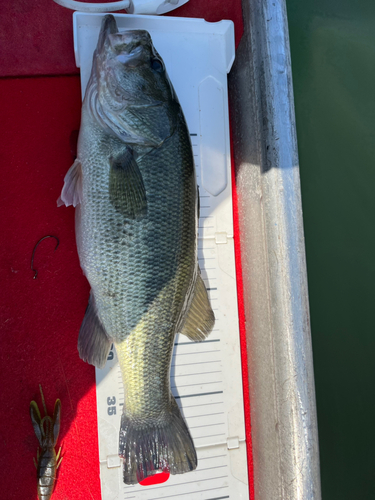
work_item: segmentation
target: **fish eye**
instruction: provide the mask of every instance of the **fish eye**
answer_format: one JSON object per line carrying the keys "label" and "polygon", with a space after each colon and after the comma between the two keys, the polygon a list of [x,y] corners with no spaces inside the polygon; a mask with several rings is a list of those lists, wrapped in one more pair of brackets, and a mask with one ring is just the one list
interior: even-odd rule
{"label": "fish eye", "polygon": [[152,60],[151,58],[151,66],[153,70],[160,72],[163,70],[163,66],[162,62],[158,59],[157,58],[153,58]]}

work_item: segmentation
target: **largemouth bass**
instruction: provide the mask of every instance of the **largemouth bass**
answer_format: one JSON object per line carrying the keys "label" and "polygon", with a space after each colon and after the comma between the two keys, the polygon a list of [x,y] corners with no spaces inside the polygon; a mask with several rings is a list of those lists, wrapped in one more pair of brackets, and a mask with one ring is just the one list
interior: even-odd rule
{"label": "largemouth bass", "polygon": [[160,470],[176,474],[196,469],[197,457],[191,436],[170,389],[170,368],[175,335],[180,332],[195,341],[201,341],[211,332],[215,320],[201,276],[197,258],[198,195],[191,143],[183,113],[160,56],[155,49],[148,32],[141,30],[119,32],[114,17],[108,14],[103,20],[83,105],[77,159],[66,175],[59,203],[76,206],[76,239],[81,266],[91,286],[89,302],[79,334],[78,348],[81,358],[98,367],[104,366],[112,341],[116,349],[125,389],[125,401],[119,439],[119,454],[123,459],[125,484],[133,484]]}

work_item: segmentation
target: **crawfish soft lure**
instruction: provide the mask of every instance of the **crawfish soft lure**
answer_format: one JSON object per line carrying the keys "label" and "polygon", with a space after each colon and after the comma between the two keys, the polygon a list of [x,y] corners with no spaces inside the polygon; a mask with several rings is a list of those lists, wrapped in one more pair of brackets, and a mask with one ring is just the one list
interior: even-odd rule
{"label": "crawfish soft lure", "polygon": [[50,500],[54,488],[56,477],[56,472],[61,462],[62,458],[60,458],[61,447],[56,455],[55,448],[59,434],[60,426],[61,402],[58,398],[54,406],[53,417],[48,416],[45,402],[41,386],[39,384],[45,416],[42,418],[37,404],[34,400],[30,402],[30,414],[33,427],[41,448],[41,452],[37,451],[37,460],[33,459],[37,470],[37,477],[38,481],[37,490],[39,500]]}

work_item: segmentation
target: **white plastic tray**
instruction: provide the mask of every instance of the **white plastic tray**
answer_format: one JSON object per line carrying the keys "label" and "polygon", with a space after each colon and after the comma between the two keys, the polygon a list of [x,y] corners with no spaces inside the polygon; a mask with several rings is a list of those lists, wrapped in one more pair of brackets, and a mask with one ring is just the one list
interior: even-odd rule
{"label": "white plastic tray", "polygon": [[[145,29],[150,32],[155,46],[165,62],[167,70],[183,108],[191,136],[201,199],[201,217],[199,223],[199,261],[216,319],[215,329],[204,343],[194,343],[182,336],[177,337],[173,358],[171,376],[172,391],[186,419],[197,449],[199,465],[196,471],[183,475],[171,476],[166,483],[152,486],[128,486],[123,484],[121,462],[117,454],[120,419],[124,397],[120,371],[113,351],[105,368],[96,371],[100,469],[103,500],[151,500],[180,497],[191,500],[249,499],[248,487],[237,303],[233,236],[227,75],[234,60],[234,28],[232,22],[209,23],[197,19],[120,15],[116,16],[119,29]],[[92,56],[96,45],[103,14],[77,13],[73,15],[76,64],[81,69],[82,97],[91,71]]]}

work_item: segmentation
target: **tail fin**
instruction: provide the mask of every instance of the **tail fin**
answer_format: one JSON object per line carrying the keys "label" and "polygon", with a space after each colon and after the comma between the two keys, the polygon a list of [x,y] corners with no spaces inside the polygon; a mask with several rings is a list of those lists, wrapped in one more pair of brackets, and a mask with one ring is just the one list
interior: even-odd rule
{"label": "tail fin", "polygon": [[122,413],[119,443],[119,455],[124,458],[124,484],[136,484],[159,470],[173,474],[179,474],[193,470],[197,467],[197,458],[195,448],[187,426],[172,395],[172,408],[165,418],[146,423],[134,422],[124,413]]}

